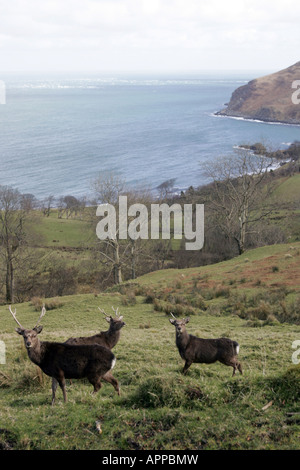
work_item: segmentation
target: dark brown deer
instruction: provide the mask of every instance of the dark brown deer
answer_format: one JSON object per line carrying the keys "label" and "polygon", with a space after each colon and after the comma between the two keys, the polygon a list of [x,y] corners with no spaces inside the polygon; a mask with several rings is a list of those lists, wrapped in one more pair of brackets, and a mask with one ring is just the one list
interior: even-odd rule
{"label": "dark brown deer", "polygon": [[104,310],[103,310],[98,307],[100,311],[104,314],[106,320],[110,325],[108,331],[101,331],[97,334],[92,336],[84,337],[69,338],[65,343],[68,344],[78,345],[85,344],[93,344],[95,343],[106,347],[109,349],[111,349],[116,345],[119,340],[120,336],[120,330],[125,324],[123,321],[123,316],[120,316],[117,308],[116,310],[112,307],[115,313],[115,317],[110,316],[106,314]]}
{"label": "dark brown deer", "polygon": [[190,319],[186,318],[181,320],[175,318],[174,314],[170,314],[174,317],[170,318],[170,322],[176,327],[176,344],[178,348],[180,356],[185,360],[185,364],[183,370],[184,375],[192,363],[203,363],[210,364],[218,361],[225,365],[233,367],[233,377],[237,369],[242,375],[242,368],[240,363],[238,362],[237,357],[239,350],[239,345],[237,342],[227,338],[209,339],[202,339],[187,333],[186,326]]}
{"label": "dark brown deer", "polygon": [[[108,331],[100,331],[98,334],[86,337],[82,337],[70,338],[64,344],[78,345],[91,344],[97,344],[106,347],[111,350],[115,346],[119,340],[120,336],[120,331],[123,326],[125,326],[125,322],[123,322],[123,316],[119,316],[118,309],[111,308],[115,313],[115,317],[107,315],[104,310],[99,307],[100,312],[104,314],[106,320],[110,325]],[[113,379],[113,375],[109,372],[103,376],[103,380],[112,383]]]}
{"label": "dark brown deer", "polygon": [[[40,341],[38,337],[42,330],[43,326],[38,326],[41,319],[46,313],[45,307],[43,307],[41,314],[37,323],[33,329],[25,329],[16,318],[16,309],[14,313],[9,305],[10,312],[20,328],[16,328],[16,332],[23,336],[26,349],[30,360],[41,368],[45,374],[55,379],[52,382],[52,406],[55,401],[55,394],[58,382],[62,390],[64,401],[67,401],[65,382],[65,378],[87,378],[94,387],[94,394],[101,388],[101,380],[105,374],[109,372],[115,365],[116,359],[113,353],[107,348],[96,344],[90,345],[72,345],[56,342]],[[119,388],[118,381],[111,375],[111,383],[119,395]]]}

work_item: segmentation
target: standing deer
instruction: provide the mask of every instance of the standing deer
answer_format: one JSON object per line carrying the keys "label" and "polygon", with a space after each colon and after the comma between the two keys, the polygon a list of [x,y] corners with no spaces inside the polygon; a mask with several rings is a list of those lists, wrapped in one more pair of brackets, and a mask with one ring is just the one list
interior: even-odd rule
{"label": "standing deer", "polygon": [[[94,394],[101,388],[101,380],[105,374],[109,372],[115,365],[116,359],[113,353],[108,349],[102,346],[94,344],[90,345],[72,345],[56,342],[40,341],[38,337],[44,327],[38,326],[40,321],[46,312],[44,305],[42,311],[37,323],[33,329],[25,329],[16,318],[16,310],[13,312],[10,305],[9,310],[15,320],[20,328],[16,328],[16,332],[23,336],[24,341],[28,356],[31,361],[40,367],[45,374],[55,379],[52,382],[52,405],[54,405],[56,388],[58,383],[62,389],[64,401],[67,401],[65,382],[65,378],[87,378],[94,387]],[[118,382],[111,374],[110,381],[119,395],[119,387]]]}
{"label": "standing deer", "polygon": [[[69,338],[64,344],[77,345],[97,344],[105,347],[111,350],[115,346],[119,340],[120,336],[120,331],[123,326],[125,326],[125,322],[123,322],[123,316],[119,316],[118,309],[111,308],[115,313],[115,317],[110,316],[105,313],[106,312],[99,307],[98,308],[104,315],[106,320],[110,325],[108,331],[101,331],[97,334],[92,336],[84,337]],[[112,372],[108,372],[101,378],[105,381],[112,383],[114,379],[111,373]],[[55,382],[55,379],[52,380]],[[120,391],[117,392],[120,394]]]}
{"label": "standing deer", "polygon": [[183,374],[185,374],[192,363],[203,363],[210,364],[218,361],[225,365],[233,367],[233,375],[234,377],[237,368],[242,375],[242,368],[240,363],[238,362],[237,357],[239,350],[239,345],[238,343],[227,338],[209,339],[202,339],[187,333],[185,325],[189,322],[189,318],[179,320],[172,314],[170,314],[174,317],[169,319],[176,329],[176,343],[180,356],[186,361],[183,370]]}
{"label": "standing deer", "polygon": [[101,331],[97,334],[92,336],[84,337],[70,338],[64,343],[67,344],[79,345],[84,344],[93,344],[95,343],[106,347],[109,349],[111,349],[116,345],[119,340],[120,336],[120,330],[125,324],[123,321],[123,316],[120,316],[118,312],[118,307],[116,310],[112,307],[115,313],[115,317],[110,316],[105,313],[106,312],[99,307],[100,312],[104,314],[106,320],[110,325],[108,331]]}

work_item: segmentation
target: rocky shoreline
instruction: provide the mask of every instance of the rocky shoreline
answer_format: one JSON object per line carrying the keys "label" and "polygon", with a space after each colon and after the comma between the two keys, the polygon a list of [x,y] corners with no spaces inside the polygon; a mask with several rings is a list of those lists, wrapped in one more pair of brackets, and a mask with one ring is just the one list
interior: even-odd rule
{"label": "rocky shoreline", "polygon": [[239,118],[279,124],[300,125],[300,103],[292,99],[293,94],[300,95],[300,89],[298,92],[295,84],[300,84],[300,61],[292,66],[278,72],[259,78],[252,80],[248,83],[238,88],[233,92],[227,107],[215,113],[215,115]]}

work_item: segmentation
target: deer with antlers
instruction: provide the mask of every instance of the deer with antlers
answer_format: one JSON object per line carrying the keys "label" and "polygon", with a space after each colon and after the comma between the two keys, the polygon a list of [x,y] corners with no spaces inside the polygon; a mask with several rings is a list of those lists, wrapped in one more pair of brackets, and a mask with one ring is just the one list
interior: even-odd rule
{"label": "deer with antlers", "polygon": [[239,350],[239,343],[228,338],[208,339],[199,338],[187,333],[185,325],[189,322],[189,318],[181,319],[183,320],[177,319],[171,312],[172,318],[169,319],[176,329],[176,344],[179,351],[180,355],[185,361],[183,372],[185,374],[192,363],[203,363],[210,364],[218,361],[225,365],[233,367],[233,377],[237,369],[242,375],[242,368],[240,363],[238,362],[237,357]]}
{"label": "deer with antlers", "polygon": [[[52,406],[55,401],[55,394],[58,382],[62,390],[64,401],[67,401],[65,378],[87,378],[94,387],[94,394],[101,388],[101,380],[105,374],[111,371],[115,364],[116,359],[113,353],[107,348],[103,346],[95,344],[90,344],[74,345],[56,342],[40,341],[38,337],[44,327],[38,325],[46,312],[44,305],[41,314],[36,325],[31,329],[25,329],[18,320],[16,316],[16,310],[13,312],[10,305],[9,310],[19,327],[15,331],[23,337],[25,346],[30,360],[41,368],[44,373],[53,378],[52,383]],[[109,381],[119,394],[119,388],[118,381],[111,375]]]}
{"label": "deer with antlers", "polygon": [[[105,347],[111,350],[115,346],[119,340],[120,336],[120,331],[123,326],[125,326],[125,322],[123,322],[123,316],[119,316],[119,308],[115,309],[112,306],[112,310],[115,312],[115,316],[107,315],[104,310],[99,307],[98,308],[105,317],[106,321],[110,324],[108,331],[100,331],[98,334],[86,337],[81,337],[69,338],[64,344],[76,345],[80,345],[97,344]],[[106,382],[114,384],[114,378],[111,373],[112,372],[108,372],[101,378]],[[53,377],[53,388],[55,385],[55,380]],[[120,390],[118,387],[118,394],[120,394]],[[72,380],[69,381],[72,383]]]}
{"label": "deer with antlers", "polygon": [[123,321],[123,316],[120,316],[118,309],[111,308],[115,313],[115,317],[106,314],[104,310],[99,307],[98,308],[105,317],[105,319],[109,324],[109,329],[106,331],[101,331],[97,334],[92,336],[85,337],[69,338],[66,342],[66,344],[80,345],[81,344],[93,344],[95,343],[106,347],[109,349],[111,349],[116,345],[119,340],[120,336],[120,330],[125,324]]}

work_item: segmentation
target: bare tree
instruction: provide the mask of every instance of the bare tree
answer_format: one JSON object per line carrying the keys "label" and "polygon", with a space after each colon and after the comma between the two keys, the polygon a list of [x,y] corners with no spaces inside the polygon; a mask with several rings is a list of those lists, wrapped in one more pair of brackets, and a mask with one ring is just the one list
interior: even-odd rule
{"label": "bare tree", "polygon": [[176,179],[177,178],[171,178],[158,185],[156,189],[158,190],[160,200],[164,200],[166,199],[173,194],[174,190],[174,186]]}
{"label": "bare tree", "polygon": [[271,186],[266,185],[268,172],[272,164],[271,158],[259,155],[255,155],[251,152],[241,149],[232,155],[217,159],[216,161],[208,162],[203,165],[204,172],[212,181],[213,188],[209,203],[215,217],[215,223],[223,232],[226,236],[235,240],[240,254],[244,252],[247,236],[250,232],[251,225],[266,216],[271,211],[264,204],[270,191]]}
{"label": "bare tree", "polygon": [[19,191],[8,186],[0,186],[0,242],[1,248],[0,253],[4,261],[5,271],[6,301],[9,302],[14,302],[14,281],[15,265],[20,253],[21,248],[26,242],[26,235],[24,227],[25,220],[27,216],[27,211],[22,207],[24,201]]}
{"label": "bare tree", "polygon": [[[105,173],[100,174],[93,182],[92,185],[98,204],[108,204],[113,206],[117,209],[118,200],[125,187],[125,181],[120,177],[113,173]],[[99,240],[98,245],[98,251],[104,260],[105,263],[111,266],[113,273],[114,283],[118,284],[122,282],[122,263],[120,255],[120,248],[121,250],[118,226],[115,233],[103,240]]]}
{"label": "bare tree", "polygon": [[[119,196],[126,196],[127,207],[137,204],[142,204],[144,206],[150,203],[152,197],[150,191],[144,188],[143,190],[129,190],[126,186],[125,180],[117,175],[110,173],[105,173],[100,175],[93,183],[93,188],[97,198],[97,202],[103,205],[110,205],[115,208],[116,220],[116,225],[113,232],[106,239],[97,241],[97,250],[106,266],[110,266],[110,271],[113,275],[113,279],[115,284],[121,283],[123,279],[123,267],[130,271],[129,277],[133,279],[136,277],[136,270],[138,257],[141,253],[143,248],[142,237],[133,238],[129,236],[125,237],[121,232],[121,225],[127,228],[134,218],[127,214],[127,208],[119,208]],[[142,231],[144,227],[134,227]],[[141,219],[137,218],[137,225]],[[138,213],[138,205],[136,207]]]}
{"label": "bare tree", "polygon": [[29,193],[25,194],[20,195],[20,203],[21,209],[25,210],[27,212],[31,211],[37,208],[38,206],[38,201],[34,195]]}
{"label": "bare tree", "polygon": [[43,213],[43,215],[48,217],[50,216],[51,208],[55,199],[54,195],[50,195],[44,199],[41,203],[41,209]]}

